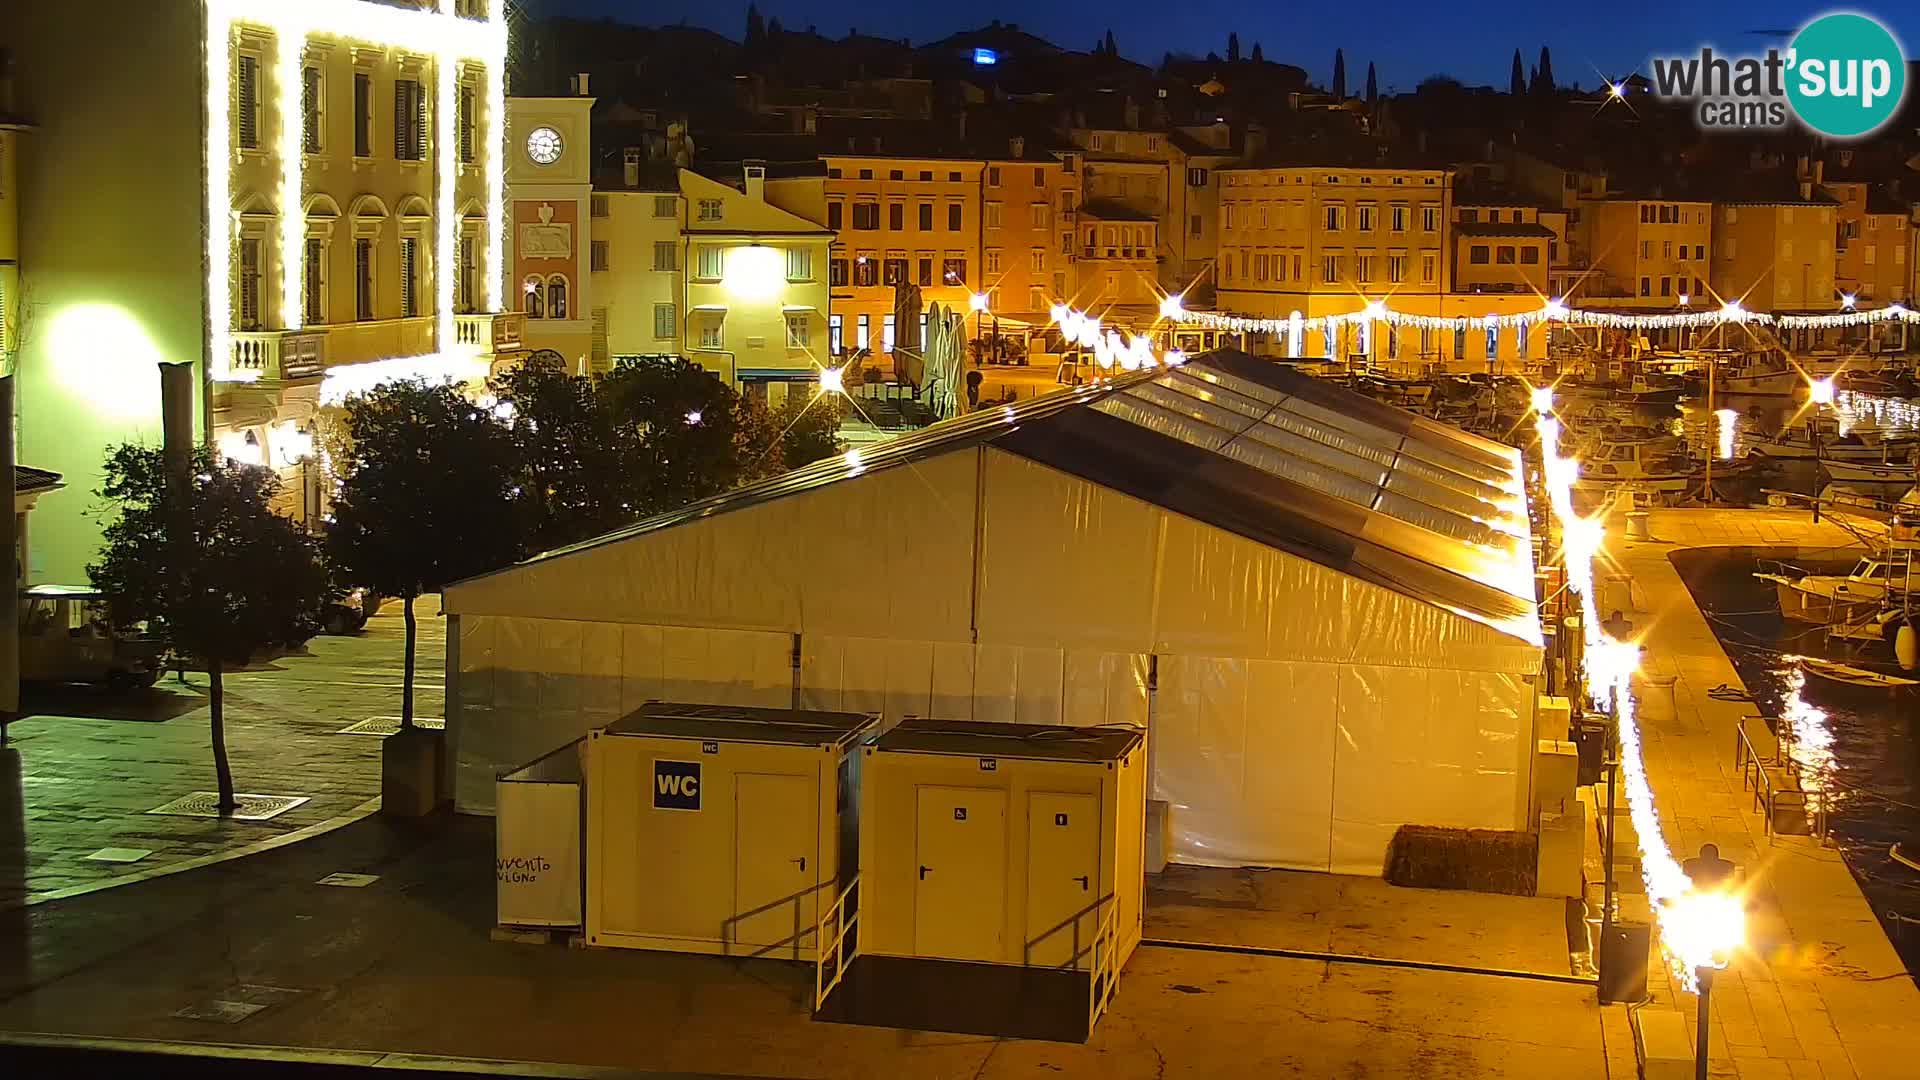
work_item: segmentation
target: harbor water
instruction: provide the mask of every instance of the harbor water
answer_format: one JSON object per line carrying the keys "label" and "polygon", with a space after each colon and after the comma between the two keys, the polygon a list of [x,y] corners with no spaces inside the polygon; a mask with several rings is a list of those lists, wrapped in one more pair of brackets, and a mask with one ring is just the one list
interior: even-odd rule
{"label": "harbor water", "polygon": [[[1797,738],[1796,755],[1829,808],[1830,835],[1910,972],[1920,971],[1920,873],[1890,858],[1892,845],[1904,842],[1908,854],[1920,851],[1920,687],[1869,690],[1849,688],[1804,675],[1794,656],[1820,657],[1897,674],[1890,649],[1882,643],[1858,646],[1828,641],[1823,627],[1782,619],[1772,584],[1751,577],[1765,552],[1748,549],[1704,549],[1675,555],[1683,579],[1752,696],[1753,708],[1777,734],[1783,731]],[[1835,551],[1826,560],[1801,558],[1802,567],[1844,575],[1857,554]]]}

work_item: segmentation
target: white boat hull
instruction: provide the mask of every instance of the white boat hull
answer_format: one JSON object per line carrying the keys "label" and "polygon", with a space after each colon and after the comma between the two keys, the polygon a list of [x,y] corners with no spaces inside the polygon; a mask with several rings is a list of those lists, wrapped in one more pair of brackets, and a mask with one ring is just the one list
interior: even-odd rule
{"label": "white boat hull", "polygon": [[1848,462],[1840,460],[1823,460],[1823,466],[1831,478],[1836,481],[1883,483],[1915,483],[1916,473],[1914,466],[1904,464],[1888,465]]}
{"label": "white boat hull", "polygon": [[1717,377],[1716,388],[1720,393],[1754,396],[1792,396],[1806,385],[1806,380],[1793,371],[1785,371],[1753,375],[1722,374]]}
{"label": "white boat hull", "polygon": [[1777,574],[1755,574],[1757,578],[1774,583],[1778,603],[1783,617],[1789,620],[1819,625],[1849,624],[1865,620],[1880,608],[1886,597],[1886,587],[1869,583],[1838,581],[1828,578],[1811,579],[1812,589],[1807,583]]}
{"label": "white boat hull", "polygon": [[1808,444],[1751,438],[1747,445],[1765,456],[1786,459],[1813,460],[1875,464],[1896,464],[1905,460],[1915,447],[1914,443],[1904,442],[1875,446],[1847,445],[1814,447]]}

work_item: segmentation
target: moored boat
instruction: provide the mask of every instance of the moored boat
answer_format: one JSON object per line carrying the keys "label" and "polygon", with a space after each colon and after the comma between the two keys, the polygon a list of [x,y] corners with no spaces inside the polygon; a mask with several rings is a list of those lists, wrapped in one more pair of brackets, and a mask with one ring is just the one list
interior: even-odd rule
{"label": "moored boat", "polygon": [[1905,678],[1831,661],[1807,657],[1799,657],[1798,662],[1802,670],[1829,683],[1858,689],[1891,690],[1920,685],[1920,680]]}

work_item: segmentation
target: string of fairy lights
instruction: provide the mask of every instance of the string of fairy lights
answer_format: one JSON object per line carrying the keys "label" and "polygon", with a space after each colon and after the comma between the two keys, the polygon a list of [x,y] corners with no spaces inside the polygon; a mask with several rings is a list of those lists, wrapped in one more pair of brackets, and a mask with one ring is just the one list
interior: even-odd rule
{"label": "string of fairy lights", "polygon": [[1162,305],[1162,317],[1210,329],[1282,335],[1293,341],[1312,330],[1336,330],[1343,326],[1380,322],[1392,326],[1445,331],[1509,329],[1548,323],[1615,329],[1680,329],[1736,325],[1770,326],[1790,330],[1844,328],[1896,321],[1920,324],[1920,313],[1897,303],[1869,310],[1845,310],[1830,314],[1775,314],[1747,309],[1738,300],[1728,300],[1715,307],[1698,311],[1655,313],[1629,313],[1573,308],[1555,298],[1532,310],[1474,316],[1436,316],[1396,311],[1383,300],[1372,300],[1356,311],[1308,317],[1297,311],[1283,317],[1256,316],[1224,312],[1188,311],[1175,295]]}

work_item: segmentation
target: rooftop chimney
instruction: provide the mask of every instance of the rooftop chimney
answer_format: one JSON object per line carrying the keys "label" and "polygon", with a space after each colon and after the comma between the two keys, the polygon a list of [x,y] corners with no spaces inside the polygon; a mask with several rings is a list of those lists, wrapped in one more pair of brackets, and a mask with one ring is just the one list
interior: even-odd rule
{"label": "rooftop chimney", "polygon": [[764,161],[751,161],[744,164],[744,193],[750,200],[765,201],[765,176],[766,170]]}
{"label": "rooftop chimney", "polygon": [[640,181],[642,151],[640,147],[626,147],[623,151],[623,181],[625,186],[630,189],[638,188]]}
{"label": "rooftop chimney", "polygon": [[1009,139],[1009,145],[1010,157],[1014,160],[1019,160],[1024,157],[1025,139],[1020,136],[1014,136]]}

